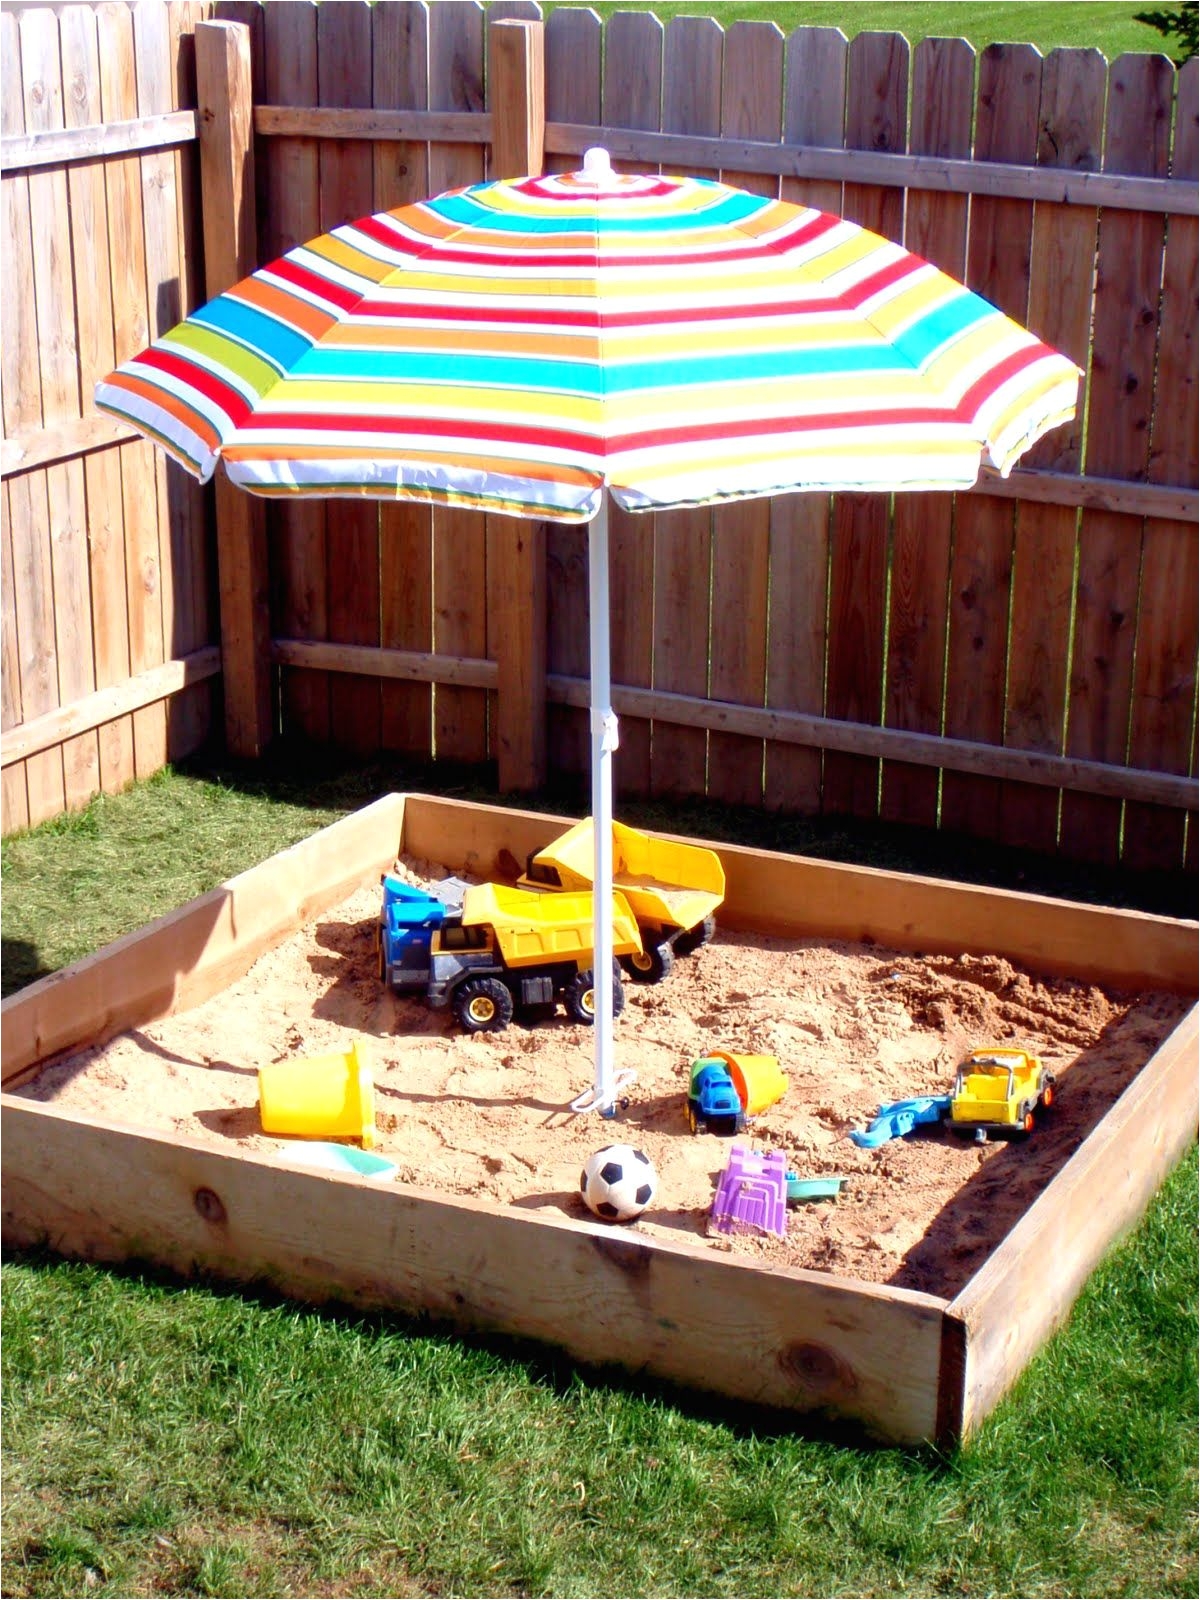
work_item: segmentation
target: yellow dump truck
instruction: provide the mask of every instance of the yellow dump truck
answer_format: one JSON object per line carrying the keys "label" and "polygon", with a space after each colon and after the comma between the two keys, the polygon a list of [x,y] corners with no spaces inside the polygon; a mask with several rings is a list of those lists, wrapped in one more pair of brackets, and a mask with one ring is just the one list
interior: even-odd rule
{"label": "yellow dump truck", "polygon": [[[552,1008],[560,999],[573,1021],[594,1022],[593,946],[594,916],[592,893],[548,895],[490,883],[464,888],[460,907],[385,874],[380,931],[380,969],[383,979],[399,990],[421,991],[434,1007],[450,1006],[459,1024],[470,1033],[502,1031],[518,1007],[529,1011]],[[639,952],[642,948],[636,920],[624,896],[613,894],[614,955],[619,958]],[[618,971],[614,974],[613,1013],[621,1011],[625,998]]]}
{"label": "yellow dump truck", "polygon": [[[720,857],[704,847],[661,839],[613,822],[613,888],[625,898],[636,919],[641,938],[641,948],[623,956],[623,965],[636,981],[651,983],[661,981],[672,969],[675,954],[685,954],[710,941],[715,931],[715,912],[724,899],[725,879]],[[519,884],[535,890],[579,891],[591,889],[594,869],[594,837],[592,820],[587,817],[543,849],[530,855]]]}
{"label": "yellow dump truck", "polygon": [[971,1134],[982,1143],[991,1133],[1001,1137],[1026,1137],[1033,1129],[1036,1108],[1049,1106],[1053,1100],[1055,1078],[1034,1055],[1018,1048],[986,1047],[974,1051],[959,1065],[950,1099],[949,1126],[958,1134]]}

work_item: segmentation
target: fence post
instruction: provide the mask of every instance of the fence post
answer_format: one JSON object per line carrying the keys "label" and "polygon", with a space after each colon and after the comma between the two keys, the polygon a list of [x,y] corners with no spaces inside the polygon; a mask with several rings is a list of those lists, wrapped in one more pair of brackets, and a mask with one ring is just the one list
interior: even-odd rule
{"label": "fence post", "polygon": [[[195,27],[195,45],[206,296],[211,299],[254,270],[257,254],[252,134],[252,97],[249,29],[244,24],[202,20]],[[257,758],[270,740],[272,727],[267,551],[263,504],[233,485],[223,471],[215,476],[217,553],[226,741],[231,755]]]}
{"label": "fence post", "polygon": [[[488,621],[489,645],[498,667],[496,746],[499,787],[506,791],[531,791],[543,787],[546,775],[546,530],[538,521],[489,515],[487,522]],[[490,177],[515,177],[541,172],[544,158],[544,44],[542,23],[522,20],[495,20],[488,29],[488,101],[493,121]]]}

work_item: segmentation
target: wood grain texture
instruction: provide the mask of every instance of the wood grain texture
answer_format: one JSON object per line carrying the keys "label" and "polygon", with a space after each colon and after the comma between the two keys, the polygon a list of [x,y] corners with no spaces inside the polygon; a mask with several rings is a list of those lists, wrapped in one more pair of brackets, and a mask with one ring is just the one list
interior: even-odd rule
{"label": "wood grain texture", "polygon": [[1135,1225],[1164,1178],[1197,1135],[1197,1009],[1192,1009],[952,1304],[949,1312],[967,1325],[967,1352],[962,1432],[972,1433],[1020,1374],[1033,1354],[1067,1318],[1077,1293],[1107,1248]]}
{"label": "wood grain texture", "polygon": [[[433,510],[433,624],[435,653],[484,657],[487,653],[487,548],[485,518],[471,510],[438,507]],[[473,0],[461,4],[432,6],[429,17],[430,78],[429,102],[431,110],[482,111],[484,106],[484,11]],[[479,691],[439,685],[434,692],[434,746],[437,757],[478,764],[489,756],[487,697]],[[483,180],[485,173],[484,147],[431,143],[429,150],[429,185],[432,193]]]}
{"label": "wood grain texture", "polygon": [[[766,702],[769,707],[818,715],[823,714],[831,500],[829,495],[775,496],[771,503]],[[801,27],[788,36],[784,52],[783,138],[791,143],[840,148],[844,140],[847,40],[838,28]],[[764,751],[764,802],[768,808],[814,813],[820,810],[823,760],[820,749],[801,748],[767,740]],[[781,199],[836,213],[841,212],[841,183],[784,177],[780,185]]]}
{"label": "wood grain texture", "polygon": [[[331,640],[367,645],[380,643],[380,555],[379,508],[375,502],[361,498],[328,500],[325,510],[327,551],[326,578],[328,635]],[[370,106],[372,97],[372,9],[362,0],[348,0],[343,4],[317,7],[317,61],[319,102],[329,106]],[[319,150],[321,231],[325,231],[374,212],[374,151],[366,141],[323,142]],[[331,734],[335,743],[359,755],[375,754],[381,743],[381,701],[379,685],[368,678],[338,677],[331,681]]]}
{"label": "wood grain texture", "polygon": [[[1006,665],[1011,604],[1015,507],[979,496],[957,498],[951,583],[945,728],[950,735],[1001,744],[1004,738]],[[1032,46],[993,45],[979,59],[974,157],[981,162],[1019,160],[1032,164],[1037,153],[1042,59]],[[1023,325],[1028,309],[1033,205],[1018,199],[981,198],[972,201],[966,279],[969,286]],[[947,773],[943,779],[941,826],[985,838],[997,838],[1001,829],[999,784],[991,780]]]}
{"label": "wood grain texture", "polygon": [[[380,505],[380,636],[382,645],[431,653],[433,646],[432,601],[432,510],[418,505]],[[374,107],[424,110],[429,104],[429,10],[424,4],[413,1],[376,6],[373,16],[373,101]],[[429,761],[433,751],[433,692],[428,684],[384,683],[381,694],[381,736],[383,747]],[[374,169],[375,203],[380,210],[414,202],[429,194],[428,146],[424,142],[406,141],[375,147]]]}
{"label": "wood grain texture", "polygon": [[549,1342],[583,1364],[620,1363],[678,1384],[796,1413],[815,1412],[858,1424],[878,1438],[913,1444],[934,1432],[943,1302],[927,1295],[810,1273],[773,1273],[703,1250],[614,1235],[601,1224],[534,1214],[411,1190],[295,1171],[282,1159],[254,1160],[92,1119],[79,1122],[45,1107],[5,1097],[4,1227],[11,1244],[43,1242],[63,1254],[112,1261],[135,1255],[188,1275],[200,1269],[243,1282],[264,1282],[311,1302],[331,1299],[429,1317],[461,1328],[505,1332]]}
{"label": "wood grain texture", "polygon": [[[894,500],[884,715],[887,726],[926,732],[941,731],[948,622],[947,601],[954,500],[946,494],[900,494]],[[968,156],[971,148],[975,57],[973,49],[961,39],[925,39],[914,50],[910,147],[915,152],[954,158]],[[967,225],[966,197],[913,190],[907,196],[904,245],[959,280],[965,276]],[[937,771],[884,761],[881,772],[880,813],[885,819],[929,827],[937,826],[940,778]]]}
{"label": "wood grain texture", "polygon": [[[826,701],[829,715],[878,725],[882,717],[884,648],[890,506],[886,494],[835,495],[832,527]],[[909,50],[901,35],[862,33],[852,39],[848,54],[846,148],[903,151],[906,144]],[[822,811],[874,818],[878,807],[879,762],[830,752],[824,760]],[[903,234],[903,196],[899,192],[865,184],[846,183],[843,194],[843,214],[852,221],[898,242]]]}
{"label": "wood grain texture", "polygon": [[[1196,701],[1197,607],[1180,603],[1180,597],[1197,594],[1196,542],[1193,529],[1151,518],[1145,523],[1132,700],[1129,760],[1177,772],[1195,771],[1192,752]],[[1197,413],[1197,225],[1193,218],[1171,217],[1165,246],[1149,474],[1155,481],[1197,482],[1197,441],[1200,430]],[[1125,810],[1122,860],[1137,868],[1177,869],[1183,860],[1187,833],[1195,830],[1196,816],[1130,803]],[[1171,170],[1174,177],[1195,180],[1197,175],[1197,82],[1200,64],[1194,59],[1179,73]]]}
{"label": "wood grain texture", "polygon": [[[328,638],[326,504],[319,499],[269,505],[267,510],[271,555],[272,632],[287,638],[322,639]],[[318,146],[314,139],[282,138],[268,141],[264,152],[265,166],[263,233],[265,258],[269,260],[321,233]],[[269,6],[264,11],[264,88],[271,101],[283,105],[313,105],[318,97],[316,4],[299,3]],[[330,737],[330,683],[324,673],[287,669],[281,674],[279,686],[281,723],[284,735],[325,743]]]}
{"label": "wood grain texture", "polygon": [[[707,694],[710,647],[710,599],[713,513],[709,508],[659,513],[656,518],[654,621],[654,687],[684,693]],[[665,28],[663,57],[662,126],[667,131],[712,135],[720,133],[723,32],[712,18],[674,16]],[[651,790],[658,796],[704,795],[708,773],[708,740],[703,731],[655,724],[651,754]]]}
{"label": "wood grain texture", "polygon": [[[1087,472],[1136,479],[1147,476],[1153,404],[1156,325],[1162,274],[1163,228],[1161,217],[1104,213],[1100,218],[1084,464]],[[1131,705],[1142,531],[1139,519],[1085,509],[1081,516],[1074,641],[1068,712],[1068,753],[1123,763]],[[1161,176],[1168,170],[1170,113],[1175,70],[1163,56],[1122,56],[1109,67],[1104,170]],[[1111,801],[1063,794],[1060,852],[1075,858],[1111,863],[1119,858],[1122,810]]]}

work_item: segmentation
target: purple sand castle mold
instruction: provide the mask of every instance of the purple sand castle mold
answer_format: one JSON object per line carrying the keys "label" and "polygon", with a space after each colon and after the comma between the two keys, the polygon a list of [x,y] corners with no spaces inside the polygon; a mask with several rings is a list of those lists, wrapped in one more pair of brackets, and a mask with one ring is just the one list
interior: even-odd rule
{"label": "purple sand castle mold", "polygon": [[759,1232],[784,1237],[787,1230],[786,1187],[786,1158],[782,1152],[754,1152],[744,1145],[733,1144],[727,1166],[718,1184],[711,1211],[712,1226],[718,1231],[725,1233]]}

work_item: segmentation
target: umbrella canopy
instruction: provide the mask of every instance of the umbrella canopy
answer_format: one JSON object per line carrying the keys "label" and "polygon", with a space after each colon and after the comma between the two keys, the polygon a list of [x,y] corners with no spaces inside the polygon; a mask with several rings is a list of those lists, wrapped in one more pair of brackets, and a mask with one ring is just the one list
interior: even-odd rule
{"label": "umbrella canopy", "polygon": [[[1005,473],[1039,436],[1075,414],[1079,369],[979,297],[903,248],[835,216],[696,178],[614,174],[604,151],[590,151],[581,173],[484,183],[348,224],[293,250],[218,297],[96,386],[96,403],[146,433],[203,480],[223,461],[232,481],[259,495],[364,496],[472,506],[522,516],[591,523],[593,799],[597,907],[610,904],[612,718],[608,681],[606,504],[644,511],[789,491],[948,489],[972,486],[983,463]],[[611,928],[596,916],[597,1076],[592,1104],[611,1110]]]}

